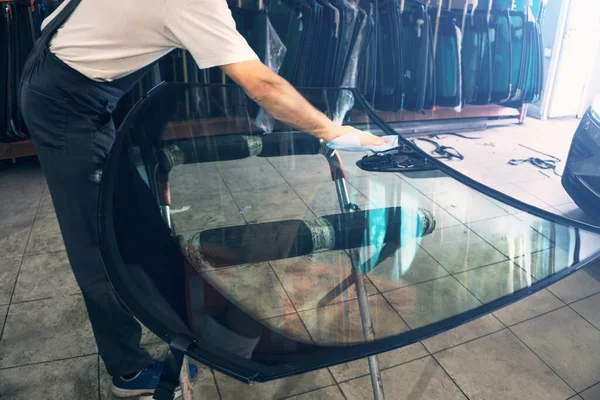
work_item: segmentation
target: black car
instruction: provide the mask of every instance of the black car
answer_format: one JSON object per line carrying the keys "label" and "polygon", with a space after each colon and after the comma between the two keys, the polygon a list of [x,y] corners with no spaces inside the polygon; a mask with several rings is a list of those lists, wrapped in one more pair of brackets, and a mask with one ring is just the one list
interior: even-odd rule
{"label": "black car", "polygon": [[575,202],[587,215],[595,220],[600,222],[600,94],[587,111],[580,124],[573,138],[564,172],[562,178],[562,185]]}

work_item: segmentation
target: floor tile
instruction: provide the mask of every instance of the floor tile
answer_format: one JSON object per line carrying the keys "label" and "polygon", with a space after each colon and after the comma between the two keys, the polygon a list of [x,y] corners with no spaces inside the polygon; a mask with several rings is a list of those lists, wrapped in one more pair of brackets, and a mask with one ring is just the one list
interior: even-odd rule
{"label": "floor tile", "polygon": [[42,299],[61,295],[81,293],[70,266],[66,252],[56,252],[52,253],[38,254],[24,257],[12,302],[18,302]]}
{"label": "floor tile", "polygon": [[[387,369],[429,355],[425,347],[420,343],[416,343],[411,345],[377,355],[378,361],[381,369]],[[368,360],[365,358],[334,366],[329,368],[337,382],[341,382],[345,381],[369,374]]]}
{"label": "floor tile", "polygon": [[8,310],[8,306],[7,305],[5,306],[0,306],[0,333],[1,333],[3,329],[5,324],[5,320],[7,315]]}
{"label": "floor tile", "polygon": [[575,394],[567,385],[513,334],[507,330],[501,331],[449,349],[436,354],[435,357],[470,399],[476,400],[481,399],[491,400],[496,399],[563,400]]}
{"label": "floor tile", "polygon": [[580,393],[581,398],[584,400],[595,400],[600,399],[600,383],[599,383]]}
{"label": "floor tile", "polygon": [[503,329],[504,327],[501,322],[496,319],[493,315],[489,314],[485,316],[453,329],[442,333],[423,341],[423,343],[431,353],[435,353],[453,346],[458,345]]}
{"label": "floor tile", "polygon": [[516,183],[517,186],[548,204],[554,206],[568,203],[574,201],[564,189],[558,180],[549,180],[543,179],[528,182]]}
{"label": "floor tile", "polygon": [[[202,274],[210,284],[224,293],[228,293],[235,302],[244,306],[247,311],[255,318],[261,320],[294,312],[293,306],[269,264],[263,263],[229,268],[218,269]],[[263,293],[258,297],[257,293]]]}
{"label": "floor tile", "polygon": [[228,193],[228,189],[216,168],[214,163],[197,163],[177,166],[169,173],[169,184],[172,189],[186,187],[195,188],[198,194],[204,194],[219,195]]}
{"label": "floor tile", "polygon": [[546,289],[529,296],[515,303],[500,309],[493,314],[503,323],[508,326],[516,324],[558,308],[564,306],[564,303]]}
{"label": "floor tile", "polygon": [[[383,371],[382,376],[385,397],[395,399],[393,400],[410,399],[428,400],[449,399],[465,399],[461,392],[432,357],[427,357]],[[370,377],[366,376],[340,384],[340,386],[348,400],[360,400],[372,398],[373,394]]]}
{"label": "floor tile", "polygon": [[[300,312],[299,314],[315,343],[322,345],[339,345],[364,342],[365,340],[362,327],[360,314],[357,300],[349,300],[349,301],[330,305],[326,308],[321,308]],[[369,296],[370,312],[376,339],[395,335],[408,330],[408,327],[394,311],[381,295]]]}
{"label": "floor tile", "polygon": [[[494,189],[499,191],[506,195],[525,203],[539,208],[545,209],[551,207],[548,204],[527,192],[521,188],[512,183],[507,185],[495,186]],[[510,211],[506,207],[511,207],[501,202],[494,200],[495,204],[496,204],[507,211]]]}
{"label": "floor tile", "polygon": [[234,193],[233,196],[240,209],[244,211],[243,215],[248,223],[261,222],[288,219],[303,219],[307,218],[311,219],[312,213],[288,184],[258,191],[253,191]]}
{"label": "floor tile", "polygon": [[4,169],[0,175],[0,188],[4,189],[7,191],[26,185],[27,186],[43,187],[45,183],[44,175],[40,166],[39,161],[35,158],[25,158],[23,159],[19,159],[18,163],[13,165],[5,170]]}
{"label": "floor tile", "polygon": [[487,303],[513,293],[523,288],[530,287],[535,280],[517,265],[511,261],[506,261],[484,267],[470,270],[453,276],[460,282],[483,303]]}
{"label": "floor tile", "polygon": [[574,203],[568,203],[562,205],[554,206],[554,208],[567,217],[575,220],[595,225],[598,223],[588,215],[582,210]]}
{"label": "floor tile", "polygon": [[23,180],[14,180],[9,183],[0,181],[0,191],[3,195],[0,199],[0,210],[4,212],[17,213],[37,208],[40,202],[45,185],[45,181],[43,179],[31,179],[31,177],[23,177]]}
{"label": "floor tile", "polygon": [[469,228],[472,230],[505,255],[512,259],[527,254],[550,248],[554,245],[549,239],[530,227],[530,226],[513,216],[505,216],[477,222],[469,224]]}
{"label": "floor tile", "polygon": [[421,240],[421,246],[447,270],[451,273],[455,273],[506,260],[507,258],[492,246],[465,226],[456,226],[435,231]]}
{"label": "floor tile", "polygon": [[457,191],[462,191],[465,189],[465,185],[443,172],[438,170],[428,171],[416,172],[401,174],[402,179],[419,190],[421,192],[427,195],[438,193],[443,193]]}
{"label": "floor tile", "polygon": [[329,166],[325,158],[320,155],[296,155],[296,156],[268,158],[268,159],[284,178],[289,183],[293,185],[301,183],[318,182],[324,182],[331,181],[331,176]]}
{"label": "floor tile", "polygon": [[336,385],[325,388],[296,396],[288,397],[287,400],[345,400],[345,398],[337,385]]}
{"label": "floor tile", "polygon": [[571,303],[596,293],[600,293],[600,264],[597,263],[583,268],[549,287],[549,290],[559,298],[566,303]]}
{"label": "floor tile", "polygon": [[313,343],[307,330],[306,329],[297,313],[293,313],[282,316],[270,318],[262,321],[261,322],[271,329],[281,334],[286,337],[306,343]]}
{"label": "floor tile", "polygon": [[233,198],[229,193],[225,193],[204,196],[197,194],[193,188],[186,188],[172,189],[171,196],[172,201],[171,212],[171,217],[175,228],[177,232],[200,231],[208,229],[229,226],[242,225],[246,224],[244,218]]}
{"label": "floor tile", "polygon": [[93,336],[82,296],[65,296],[46,300],[14,304],[10,307],[0,348],[0,368],[47,361],[96,353],[96,344]]}
{"label": "floor tile", "polygon": [[558,245],[570,245],[575,239],[574,228],[568,226],[557,224],[546,219],[541,218],[525,212],[520,212],[514,215],[517,218],[530,226],[535,230],[551,240],[554,243]]}
{"label": "floor tile", "polygon": [[[580,247],[579,251],[580,259],[585,260],[590,257],[596,257],[600,252],[600,235],[584,231],[579,231]],[[561,246],[566,250],[570,250],[572,251],[575,246],[575,240],[571,240],[569,245],[565,245]],[[596,258],[595,262],[598,263],[599,262]]]}
{"label": "floor tile", "polygon": [[441,229],[459,225],[463,224],[456,218],[447,211],[433,202],[428,200],[421,200],[423,201],[416,206],[423,208],[431,213],[435,219],[436,225],[436,229]]}
{"label": "floor tile", "polygon": [[153,333],[146,327],[142,324],[140,322],[140,324],[142,328],[142,337],[140,341],[142,345],[158,343],[162,343],[164,341],[159,337],[157,336]]}
{"label": "floor tile", "polygon": [[356,165],[356,162],[362,159],[368,153],[354,152],[344,152],[338,152],[342,160],[342,163],[345,175],[348,177],[371,176],[378,174],[379,173],[364,170],[360,168]]}
{"label": "floor tile", "polygon": [[63,240],[57,219],[53,218],[48,218],[46,219],[36,220],[33,225],[29,241],[27,245],[26,254],[46,253],[49,252],[64,251],[65,249]]}
{"label": "floor tile", "polygon": [[264,157],[252,157],[244,158],[244,159],[221,161],[215,162],[215,166],[219,171],[224,169],[233,168],[242,169],[247,168],[251,168],[263,165],[270,164],[269,160]]}
{"label": "floor tile", "polygon": [[508,214],[503,209],[494,204],[491,200],[471,189],[466,189],[463,191],[456,191],[439,194],[431,195],[431,199],[441,207],[462,222],[467,224],[478,221],[502,216]]}
{"label": "floor tile", "polygon": [[192,381],[193,393],[193,398],[198,400],[205,399],[220,399],[219,391],[218,391],[213,371],[209,369],[209,368],[194,361],[190,361],[198,368],[198,372],[196,378]]}
{"label": "floor tile", "polygon": [[36,219],[52,218],[56,217],[56,213],[50,193],[47,186],[45,187],[36,215]]}
{"label": "floor tile", "polygon": [[[354,285],[344,290],[338,286],[351,274],[352,268],[348,255],[342,251],[327,251],[314,253],[308,256],[292,258],[269,262],[281,282],[295,307],[299,311],[326,306],[330,304],[356,298],[356,289]],[[323,300],[329,292],[337,288],[329,302]],[[377,293],[367,280],[367,292],[371,294]]]}
{"label": "floor tile", "polygon": [[220,168],[219,170],[222,178],[231,192],[238,192],[270,188],[282,185],[286,183],[285,181],[275,168],[270,163],[261,165],[243,168]]}
{"label": "floor tile", "polygon": [[577,391],[581,391],[597,382],[600,376],[600,366],[597,361],[600,357],[600,331],[582,318],[572,310],[565,307],[514,326],[510,329],[559,375],[571,386]]}
{"label": "floor tile", "polygon": [[600,294],[597,294],[584,299],[570,304],[570,307],[574,309],[578,313],[582,316],[588,321],[600,329]]}
{"label": "floor tile", "polygon": [[14,287],[17,277],[21,263],[21,258],[13,258],[9,259],[0,259],[0,305],[6,305],[10,303],[13,293]]}
{"label": "floor tile", "polygon": [[50,399],[72,400],[93,399],[98,399],[98,355],[88,356],[21,367],[0,370],[0,398],[15,400]]}
{"label": "floor tile", "polygon": [[457,280],[452,277],[445,277],[439,279],[383,293],[387,299],[412,329],[430,324],[472,309],[478,307],[481,303],[466,290]]}
{"label": "floor tile", "polygon": [[[475,179],[485,184],[495,183],[500,184],[517,184],[523,182],[541,180],[551,180],[546,176],[541,174],[540,170],[530,165],[523,165],[514,166],[507,164],[507,161],[514,158],[513,154],[507,155],[501,163],[491,162],[484,162],[482,168],[475,172],[480,174],[473,174]],[[551,170],[548,174],[552,174]],[[543,172],[547,174],[549,172]]]}
{"label": "floor tile", "polygon": [[[293,187],[300,197],[310,208],[314,212],[318,214],[322,212],[333,210],[339,210],[339,203],[335,184],[332,182],[317,182],[315,183],[294,184]],[[368,199],[352,186],[348,185],[347,190],[350,201],[358,206],[362,209],[373,208]]]}
{"label": "floor tile", "polygon": [[570,252],[558,246],[553,246],[551,248],[537,252],[528,254],[514,259],[513,261],[517,264],[524,270],[531,274],[536,279],[541,280],[550,277],[563,270],[569,268],[575,264],[574,252]]}
{"label": "floor tile", "polygon": [[327,369],[322,369],[313,372],[281,379],[264,383],[257,383],[251,386],[228,377],[218,372],[214,372],[222,400],[235,400],[240,399],[249,400],[280,399],[304,393],[321,388],[330,386],[335,383]]}
{"label": "floor tile", "polygon": [[367,198],[367,199],[377,207],[418,206],[428,199],[410,184],[394,174],[380,174],[367,177],[352,177],[348,178],[348,182]]}
{"label": "floor tile", "polygon": [[[419,246],[410,245],[406,245],[397,250],[395,254],[381,263],[368,273],[369,278],[378,289],[383,292],[441,277],[448,275],[448,273],[441,265]],[[361,253],[365,255],[360,260],[367,260],[371,257],[376,256],[375,247],[365,248]]]}
{"label": "floor tile", "polygon": [[17,213],[12,213],[0,210],[0,226],[2,226],[2,230],[0,230],[0,259],[19,257],[24,253],[34,220],[36,209],[30,209]]}

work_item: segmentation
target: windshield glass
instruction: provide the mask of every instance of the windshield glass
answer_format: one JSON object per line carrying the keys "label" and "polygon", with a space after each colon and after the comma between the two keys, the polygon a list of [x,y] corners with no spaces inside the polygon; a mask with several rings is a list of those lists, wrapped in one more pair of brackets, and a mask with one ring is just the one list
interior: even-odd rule
{"label": "windshield glass", "polygon": [[[194,336],[203,350],[191,350],[191,355],[230,374],[260,380],[288,375],[398,347],[473,319],[535,291],[579,267],[600,249],[598,235],[528,213],[481,193],[440,170],[408,173],[362,171],[356,164],[366,153],[331,150],[313,136],[276,122],[268,134],[261,126],[262,111],[237,87],[165,84],[151,92],[125,120],[104,176],[101,215],[104,259],[109,276],[125,302],[144,323],[162,337],[173,337],[175,331]],[[359,95],[353,90],[314,89],[302,92],[312,104],[333,119],[382,136],[394,133],[375,117]],[[364,328],[367,321],[372,324],[373,337]]]}

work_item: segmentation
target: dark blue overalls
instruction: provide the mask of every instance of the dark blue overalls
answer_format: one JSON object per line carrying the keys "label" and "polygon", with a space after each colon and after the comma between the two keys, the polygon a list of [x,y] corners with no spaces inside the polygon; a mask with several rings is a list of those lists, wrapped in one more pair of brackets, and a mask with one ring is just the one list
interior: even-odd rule
{"label": "dark blue overalls", "polygon": [[144,69],[122,78],[109,82],[95,82],[65,64],[48,50],[49,42],[82,0],[72,0],[44,29],[25,65],[19,90],[21,111],[32,138],[48,184],[72,269],[83,295],[99,351],[109,373],[114,377],[138,372],[152,363],[152,358],[139,344],[142,328],[121,303],[105,274],[98,245],[97,220],[99,185],[102,169],[115,137],[115,127],[111,116],[118,101],[146,73]]}

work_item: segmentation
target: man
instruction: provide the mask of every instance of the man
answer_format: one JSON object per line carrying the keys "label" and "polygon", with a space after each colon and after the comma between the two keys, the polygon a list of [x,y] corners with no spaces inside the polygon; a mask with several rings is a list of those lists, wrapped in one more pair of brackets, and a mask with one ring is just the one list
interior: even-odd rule
{"label": "man", "polygon": [[143,75],[145,68],[175,48],[184,48],[190,51],[200,68],[218,66],[246,91],[248,95],[275,118],[328,142],[345,135],[357,136],[363,146],[385,144],[382,139],[349,127],[339,127],[314,108],[289,84],[262,64],[237,30],[225,0],[71,0],[62,4],[44,23],[42,34],[26,63],[20,88],[20,108],[35,145],[52,197],[73,272],[82,291],[99,351],[109,373],[113,377],[112,388],[115,395],[122,397],[153,393],[163,366],[140,347],[141,328],[132,315],[123,307],[105,275],[98,246],[96,214],[102,167],[113,143],[115,132],[112,114],[117,102]]}

